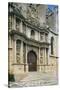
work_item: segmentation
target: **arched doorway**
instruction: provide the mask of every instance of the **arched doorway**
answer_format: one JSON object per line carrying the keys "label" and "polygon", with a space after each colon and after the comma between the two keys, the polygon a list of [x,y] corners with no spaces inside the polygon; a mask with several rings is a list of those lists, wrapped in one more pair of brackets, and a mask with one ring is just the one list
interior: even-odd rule
{"label": "arched doorway", "polygon": [[27,55],[28,68],[29,71],[37,71],[37,57],[35,52],[33,51],[29,51]]}

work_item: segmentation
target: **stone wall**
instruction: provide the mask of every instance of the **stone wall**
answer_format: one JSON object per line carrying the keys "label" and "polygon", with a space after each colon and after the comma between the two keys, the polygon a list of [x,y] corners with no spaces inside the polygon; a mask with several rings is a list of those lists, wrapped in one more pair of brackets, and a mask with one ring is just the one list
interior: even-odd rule
{"label": "stone wall", "polygon": [[[58,58],[57,60],[58,50],[57,51],[58,43],[58,36],[56,36],[53,32],[49,31],[48,35],[47,39],[48,37],[48,43],[45,41],[45,37],[46,39],[45,34],[46,34],[44,31],[44,37],[43,35],[44,40],[40,41],[40,31],[36,30],[34,30],[35,34],[34,42],[31,37],[31,32],[32,28],[28,27],[26,23],[26,29],[24,29],[25,30],[26,30],[24,33],[23,29],[23,21],[22,21],[20,17],[20,21],[21,21],[19,25],[20,25],[19,31],[17,31],[16,27],[16,17],[14,14],[12,17],[12,29],[11,27],[10,31],[13,30],[14,30],[18,32],[14,34],[17,34],[12,36],[13,37],[9,36],[9,47],[8,45],[9,51],[8,50],[9,57],[8,55],[9,62],[8,60],[9,64],[9,73],[12,74],[14,74],[18,79],[17,75],[18,75],[22,74],[26,72],[27,74],[28,70],[27,55],[29,51],[33,50],[36,54],[37,56],[37,73],[38,71],[41,72],[56,72],[57,70],[57,64]],[[44,23],[46,23],[46,12],[47,6],[43,5],[35,5],[31,6],[33,5],[30,6],[26,4],[26,5],[24,4],[20,4],[23,5],[19,8],[21,9],[21,7],[23,7],[22,10],[23,8],[22,14],[24,14],[26,18],[27,20],[28,18],[28,21],[33,18],[34,21],[34,17],[35,18],[37,19],[37,23],[33,21],[33,23],[31,21],[31,24],[37,24],[36,25],[38,24],[42,26],[44,26]],[[21,42],[21,49],[20,53],[21,63],[17,63],[16,58],[16,41],[18,38]],[[41,58],[40,57],[40,42],[42,47],[43,46],[44,48],[45,49],[47,48],[48,50],[48,45],[46,48],[44,45],[48,44],[49,42],[49,48],[48,55],[44,54],[46,53],[43,49],[43,64],[40,63]],[[54,53],[55,54],[51,55],[51,37],[55,38],[54,39],[53,47]],[[27,16],[27,12],[28,14],[27,9],[29,6],[29,10],[30,16]],[[48,57],[48,63],[45,63],[46,57]],[[34,45],[34,44],[38,44],[39,45]],[[33,11],[36,10],[37,7],[37,11]],[[25,48],[24,46],[25,43]],[[25,10],[24,9],[25,6]],[[38,11],[38,15],[37,13]],[[39,18],[39,22],[38,20]],[[46,44],[44,44],[45,42]],[[26,13],[23,13],[24,12]],[[37,27],[38,29],[38,26]],[[29,40],[31,41],[28,41]]]}

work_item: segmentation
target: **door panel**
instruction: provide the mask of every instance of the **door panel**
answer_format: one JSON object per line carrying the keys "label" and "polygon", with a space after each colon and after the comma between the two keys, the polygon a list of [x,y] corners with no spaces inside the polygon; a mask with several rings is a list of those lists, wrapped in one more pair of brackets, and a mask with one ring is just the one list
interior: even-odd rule
{"label": "door panel", "polygon": [[27,60],[28,64],[28,70],[31,71],[37,71],[37,57],[35,53],[36,52],[30,51],[27,56],[28,62]]}

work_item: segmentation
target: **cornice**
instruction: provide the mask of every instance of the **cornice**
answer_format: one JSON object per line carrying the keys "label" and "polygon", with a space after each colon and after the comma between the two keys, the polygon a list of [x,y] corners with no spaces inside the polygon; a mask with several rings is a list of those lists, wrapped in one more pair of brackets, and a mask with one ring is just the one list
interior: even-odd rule
{"label": "cornice", "polygon": [[[43,45],[48,46],[51,44],[47,42],[44,42],[43,40],[43,42],[35,40],[31,38],[29,38],[24,34],[20,32],[13,30],[10,32],[9,31],[9,35],[10,35],[14,37],[15,35],[21,37],[19,38],[28,44],[30,44],[30,45],[39,47],[41,44],[41,47],[43,47],[45,46]],[[15,39],[17,39],[16,36]]]}

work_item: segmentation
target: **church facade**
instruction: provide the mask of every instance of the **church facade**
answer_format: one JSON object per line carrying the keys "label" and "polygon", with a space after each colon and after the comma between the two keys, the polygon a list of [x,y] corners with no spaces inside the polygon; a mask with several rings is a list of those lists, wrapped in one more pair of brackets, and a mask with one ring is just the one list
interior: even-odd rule
{"label": "church facade", "polygon": [[[57,27],[59,26],[55,25],[57,22],[56,21],[57,21],[57,18],[55,18],[57,16],[58,17],[58,15],[55,16],[55,13],[53,13],[53,14],[50,12],[50,13],[47,13],[47,15],[46,15],[47,5],[39,5],[39,4],[37,5],[37,4],[35,5],[35,4],[18,4],[18,3],[16,4],[16,3],[10,3],[8,4],[9,6],[8,6],[8,62],[9,62],[9,65],[8,65],[9,69],[8,69],[9,71],[8,71],[9,72],[9,75],[14,75],[15,76],[16,74],[21,74],[21,73],[28,73],[28,72],[56,72],[57,71],[57,66],[58,66],[58,48],[57,47],[58,47],[58,30],[57,30]],[[54,28],[54,31],[52,27],[50,27],[52,25],[53,22],[55,23],[53,26],[58,26]],[[53,19],[52,17],[52,15],[54,15],[53,17],[54,17],[54,20],[52,20]],[[48,21],[51,21],[50,23]],[[50,15],[51,13],[52,15]],[[50,19],[51,17],[52,19]],[[57,11],[56,11],[57,14]],[[55,22],[54,21],[55,20]],[[48,24],[50,24],[48,25]],[[54,16],[55,16],[55,17]],[[55,20],[56,19],[56,20]],[[51,20],[52,20],[52,21]],[[50,26],[49,25],[50,25]]]}

